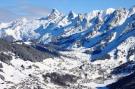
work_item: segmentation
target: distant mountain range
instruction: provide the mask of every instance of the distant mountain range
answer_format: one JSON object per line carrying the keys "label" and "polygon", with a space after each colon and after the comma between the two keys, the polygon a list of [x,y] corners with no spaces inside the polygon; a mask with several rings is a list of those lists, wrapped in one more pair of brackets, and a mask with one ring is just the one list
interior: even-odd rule
{"label": "distant mountain range", "polygon": [[[135,7],[128,9],[124,8],[116,9],[110,8],[106,10],[98,10],[83,14],[77,14],[71,10],[67,16],[55,9],[46,17],[29,20],[27,18],[23,18],[12,21],[8,23],[0,23],[0,63],[0,84],[3,88],[1,89],[7,88],[7,86],[12,89],[86,89],[90,88],[94,89],[100,87],[104,87],[109,84],[117,80],[122,77],[130,74],[135,71],[134,69],[135,67],[135,22]],[[120,88],[116,87],[112,87],[112,89],[127,89],[125,88]]]}

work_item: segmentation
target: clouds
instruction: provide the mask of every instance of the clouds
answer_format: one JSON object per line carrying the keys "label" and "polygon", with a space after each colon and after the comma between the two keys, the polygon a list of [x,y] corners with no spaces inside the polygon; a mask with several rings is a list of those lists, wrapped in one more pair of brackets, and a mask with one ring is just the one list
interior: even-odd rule
{"label": "clouds", "polygon": [[[22,1],[18,0],[20,7],[19,5],[19,9],[22,13],[32,16],[30,15],[37,16],[44,16],[48,15],[49,12],[50,14],[50,10],[48,8],[40,6],[41,5],[33,5],[34,1],[32,2],[28,2],[31,0],[20,0]],[[19,12],[18,14],[20,14]],[[42,3],[42,2],[41,1],[41,3]]]}
{"label": "clouds", "polygon": [[7,9],[0,8],[0,22],[6,22],[22,17],[31,18],[36,17],[40,17],[47,16],[48,15],[50,11],[48,9],[35,7],[27,7],[29,8],[22,9],[18,9],[15,11]]}
{"label": "clouds", "polygon": [[50,10],[46,8],[33,6],[32,5],[30,6],[25,6],[21,8],[21,12],[22,11],[26,14],[30,16],[33,16],[31,15],[36,16],[47,16],[50,12]]}
{"label": "clouds", "polygon": [[3,7],[0,6],[0,22],[4,22],[12,20],[17,18],[24,17],[31,18],[36,17],[40,17],[47,16],[50,12],[51,11],[47,8],[39,6],[35,6],[28,3],[27,0],[22,0],[20,1],[16,0],[16,6],[15,4],[10,6],[9,4],[8,4]]}
{"label": "clouds", "polygon": [[0,8],[0,22],[4,21],[3,22],[9,21],[13,19],[18,17],[15,13],[9,10],[4,8]]}

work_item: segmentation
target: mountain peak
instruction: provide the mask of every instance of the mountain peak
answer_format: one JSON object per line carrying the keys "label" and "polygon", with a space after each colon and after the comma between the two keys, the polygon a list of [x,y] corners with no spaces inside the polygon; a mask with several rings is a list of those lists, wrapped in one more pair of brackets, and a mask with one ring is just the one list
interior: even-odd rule
{"label": "mountain peak", "polygon": [[105,10],[106,14],[110,14],[114,12],[116,10],[113,8],[107,8],[109,9]]}
{"label": "mountain peak", "polygon": [[135,13],[135,5],[133,6],[129,9],[129,16]]}
{"label": "mountain peak", "polygon": [[50,12],[49,18],[54,19],[60,16],[62,14],[56,9],[52,9],[51,14]]}
{"label": "mountain peak", "polygon": [[53,8],[55,9],[52,9],[51,14],[59,15],[60,13],[57,9]]}
{"label": "mountain peak", "polygon": [[24,17],[20,19],[24,22],[27,22],[28,21],[27,18]]}
{"label": "mountain peak", "polygon": [[77,16],[76,13],[75,13],[72,11],[70,11],[68,15],[68,19],[72,19],[76,17]]}

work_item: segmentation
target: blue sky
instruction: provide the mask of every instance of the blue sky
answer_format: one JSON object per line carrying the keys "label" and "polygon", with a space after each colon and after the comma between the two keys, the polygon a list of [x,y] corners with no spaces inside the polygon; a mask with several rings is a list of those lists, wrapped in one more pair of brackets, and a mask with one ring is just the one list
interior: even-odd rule
{"label": "blue sky", "polygon": [[82,13],[89,12],[93,10],[101,10],[109,8],[117,8],[115,9],[122,7],[129,8],[135,5],[135,0],[1,0],[0,5],[0,22],[3,21],[8,21],[16,18],[23,17],[29,17],[27,18],[36,17],[40,17],[45,16],[50,12],[52,8],[55,8],[62,12],[66,14],[71,10],[75,11],[73,12]]}

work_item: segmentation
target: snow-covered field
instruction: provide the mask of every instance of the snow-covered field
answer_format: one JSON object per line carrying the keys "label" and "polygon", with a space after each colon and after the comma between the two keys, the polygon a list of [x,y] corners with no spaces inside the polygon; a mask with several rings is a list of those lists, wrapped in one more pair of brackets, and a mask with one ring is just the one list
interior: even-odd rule
{"label": "snow-covered field", "polygon": [[[63,54],[67,55],[68,56],[72,58],[63,57],[59,58],[50,58],[46,59],[42,62],[35,62],[25,61],[19,58],[15,58],[13,55],[13,58],[10,63],[11,64],[8,64],[1,62],[2,68],[0,68],[2,71],[0,74],[3,78],[0,78],[0,83],[1,89],[7,88],[16,89],[39,89],[36,87],[38,87],[45,89],[79,89],[77,88],[84,89],[96,89],[96,87],[104,87],[109,84],[116,81],[117,80],[119,76],[112,75],[110,74],[113,69],[114,68],[120,65],[119,62],[119,61],[107,59],[105,60],[101,60],[93,62],[90,62],[89,59],[89,55],[84,54],[79,52],[74,51],[72,52],[64,52]],[[77,76],[77,81],[73,82],[73,83],[66,81],[62,80],[58,80],[55,82],[52,81],[50,77],[44,79],[43,75],[45,75],[48,73],[57,73],[61,75],[67,75],[65,74],[74,75],[76,78]],[[59,84],[60,81],[64,82],[69,85],[68,86]]]}

